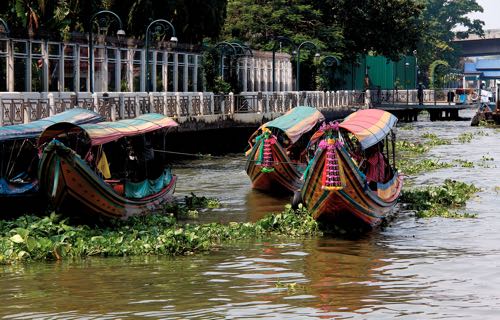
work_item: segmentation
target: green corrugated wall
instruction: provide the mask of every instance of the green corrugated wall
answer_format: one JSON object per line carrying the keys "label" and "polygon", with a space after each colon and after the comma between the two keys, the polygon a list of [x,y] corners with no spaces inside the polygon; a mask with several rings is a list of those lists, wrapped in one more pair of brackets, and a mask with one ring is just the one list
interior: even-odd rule
{"label": "green corrugated wall", "polygon": [[361,90],[365,89],[364,81],[365,75],[365,71],[368,71],[368,75],[370,79],[371,88],[375,90],[379,85],[381,89],[393,89],[397,83],[398,89],[412,89],[416,88],[416,60],[414,56],[406,56],[397,62],[389,60],[385,57],[381,56],[366,56],[359,59],[357,64],[350,66],[348,73],[344,76],[343,80],[345,84],[345,88],[349,90]]}

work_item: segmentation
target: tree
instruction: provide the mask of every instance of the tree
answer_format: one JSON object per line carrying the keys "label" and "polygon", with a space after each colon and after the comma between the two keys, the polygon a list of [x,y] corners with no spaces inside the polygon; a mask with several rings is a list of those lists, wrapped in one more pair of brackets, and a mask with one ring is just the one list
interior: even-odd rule
{"label": "tree", "polygon": [[221,31],[226,15],[226,8],[227,0],[127,0],[125,1],[116,1],[112,6],[112,10],[119,14],[126,22],[127,34],[139,38],[143,38],[147,25],[152,21],[158,19],[165,19],[171,22],[175,27],[177,36],[182,43],[201,44],[204,37],[217,38]]}
{"label": "tree", "polygon": [[[466,38],[471,34],[484,35],[482,27],[485,23],[477,19],[473,20],[466,16],[472,12],[483,12],[482,7],[474,0],[457,0],[453,1],[443,0],[420,0],[425,4],[425,8],[420,18],[424,30],[417,47],[418,61],[420,70],[425,73],[434,61],[443,60],[452,67],[457,67],[459,60],[459,51],[453,41],[456,38],[462,39]],[[426,79],[428,74],[424,74]],[[459,30],[460,27],[464,29]]]}

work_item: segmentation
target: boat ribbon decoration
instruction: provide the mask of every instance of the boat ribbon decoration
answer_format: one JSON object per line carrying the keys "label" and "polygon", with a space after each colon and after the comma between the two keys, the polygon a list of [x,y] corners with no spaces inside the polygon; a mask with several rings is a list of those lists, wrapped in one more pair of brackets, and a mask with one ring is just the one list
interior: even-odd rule
{"label": "boat ribbon decoration", "polygon": [[325,122],[320,129],[325,133],[325,137],[320,142],[318,146],[321,150],[326,150],[326,154],[324,164],[322,175],[322,190],[335,191],[342,190],[344,185],[343,172],[338,159],[337,150],[340,150],[343,146],[343,142],[339,139],[333,137],[333,131],[339,131],[339,122],[331,122],[327,124]]}
{"label": "boat ribbon decoration", "polygon": [[265,173],[269,173],[274,171],[273,163],[272,146],[276,143],[277,139],[272,133],[270,129],[264,127],[260,136],[256,137],[256,144],[261,140],[263,140],[259,147],[258,156],[256,163],[262,166],[261,172]]}

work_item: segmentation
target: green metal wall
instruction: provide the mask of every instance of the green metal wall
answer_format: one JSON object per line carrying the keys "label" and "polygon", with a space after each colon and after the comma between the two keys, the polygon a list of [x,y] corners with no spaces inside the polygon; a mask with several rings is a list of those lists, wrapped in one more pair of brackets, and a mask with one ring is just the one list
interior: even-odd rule
{"label": "green metal wall", "polygon": [[382,89],[394,89],[396,85],[400,89],[412,89],[416,88],[416,60],[414,56],[406,56],[397,62],[389,60],[385,57],[381,56],[366,56],[359,59],[357,64],[352,65],[348,68],[347,72],[343,77],[343,81],[345,85],[345,89],[352,90],[365,90],[365,73],[367,72],[370,79],[370,85],[371,89],[375,89],[379,87]]}

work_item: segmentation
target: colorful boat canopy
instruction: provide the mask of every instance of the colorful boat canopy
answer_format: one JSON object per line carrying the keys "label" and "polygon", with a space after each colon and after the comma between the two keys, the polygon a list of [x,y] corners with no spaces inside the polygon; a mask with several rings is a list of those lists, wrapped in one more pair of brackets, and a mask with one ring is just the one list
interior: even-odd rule
{"label": "colorful boat canopy", "polygon": [[324,121],[324,117],[321,112],[316,109],[316,108],[304,106],[299,106],[290,110],[283,115],[261,126],[261,129],[265,127],[270,128],[277,128],[283,131],[288,137],[293,144],[305,133],[309,131],[319,122]]}
{"label": "colorful boat canopy", "polygon": [[366,149],[376,144],[384,138],[396,124],[398,120],[395,116],[388,112],[377,109],[369,109],[365,110],[361,110],[353,113],[347,117],[345,119],[339,126],[349,131],[355,135],[361,144],[362,149]]}
{"label": "colorful boat canopy", "polygon": [[0,141],[35,138],[43,132],[48,127],[56,123],[65,122],[79,125],[79,124],[99,122],[103,120],[102,116],[92,111],[86,109],[76,108],[75,109],[71,109],[58,114],[25,124],[13,125],[0,127]]}
{"label": "colorful boat canopy", "polygon": [[117,140],[123,137],[138,135],[165,128],[176,127],[179,125],[174,120],[164,115],[153,113],[144,114],[133,119],[120,120],[115,122],[105,122],[81,125],[80,128],[84,130],[87,133],[91,140],[91,145],[100,145]]}

